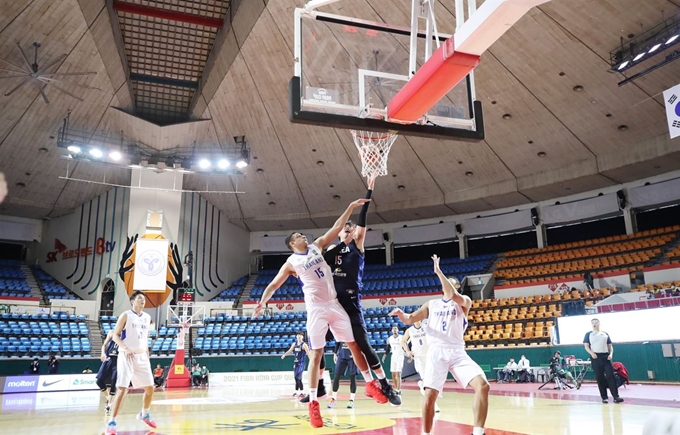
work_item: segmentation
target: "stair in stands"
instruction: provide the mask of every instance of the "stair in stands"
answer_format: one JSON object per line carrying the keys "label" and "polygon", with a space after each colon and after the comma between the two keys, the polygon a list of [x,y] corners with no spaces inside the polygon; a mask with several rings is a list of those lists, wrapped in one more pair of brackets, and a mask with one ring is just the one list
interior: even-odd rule
{"label": "stair in stands", "polygon": [[257,275],[250,275],[242,293],[238,297],[234,304],[234,308],[242,308],[243,304],[243,301],[247,301],[250,297],[250,294],[255,285],[255,282],[257,278]]}
{"label": "stair in stands", "polygon": [[37,280],[30,267],[26,265],[21,265],[21,269],[26,277],[26,282],[29,284],[31,296],[40,299],[42,303],[47,303],[47,300],[40,287]]}
{"label": "stair in stands", "polygon": [[101,349],[103,342],[102,332],[98,322],[88,318],[87,323],[89,331],[89,338],[92,350],[91,351],[91,356],[94,358],[99,358],[101,354]]}
{"label": "stair in stands", "polygon": [[666,244],[662,247],[661,251],[658,255],[654,257],[644,264],[644,267],[650,267],[659,265],[664,263],[667,259],[666,254],[674,249],[680,245],[680,233],[675,233],[677,234],[676,238],[672,241]]}

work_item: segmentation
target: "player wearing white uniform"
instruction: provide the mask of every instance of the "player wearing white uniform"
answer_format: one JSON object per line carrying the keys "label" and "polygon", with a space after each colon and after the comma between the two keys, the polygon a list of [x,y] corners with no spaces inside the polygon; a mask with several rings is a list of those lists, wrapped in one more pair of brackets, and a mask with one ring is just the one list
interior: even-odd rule
{"label": "player wearing white uniform", "polygon": [[[419,387],[422,395],[425,396],[424,384],[423,380],[426,367],[427,367],[427,360],[428,344],[426,331],[423,322],[418,321],[408,328],[402,340],[402,346],[410,362],[413,360],[415,369],[421,378],[418,382]],[[435,412],[440,412],[440,409],[435,402]],[[411,349],[409,350],[408,345],[409,341],[411,345]],[[439,397],[441,397],[441,393],[440,391]]]}
{"label": "player wearing white uniform", "polygon": [[393,336],[388,337],[387,341],[386,352],[383,356],[382,361],[384,362],[387,355],[390,353],[392,354],[390,368],[394,387],[398,394],[401,394],[401,374],[404,362],[404,352],[401,343],[402,338],[399,334],[398,326],[394,326],[392,329]]}
{"label": "player wearing white uniform", "polygon": [[151,322],[150,316],[143,311],[147,299],[142,291],[134,291],[130,297],[132,309],[121,314],[114,329],[112,339],[119,347],[119,354],[117,368],[117,379],[116,386],[118,393],[115,397],[112,408],[112,416],[106,428],[106,435],[115,435],[117,432],[115,419],[131,382],[134,388],[144,388],[142,411],[136,417],[151,428],[157,428],[156,424],[152,419],[149,412],[154,389],[154,383],[149,359],[148,344],[148,333]]}
{"label": "player wearing white uniform", "polygon": [[[369,201],[368,199],[360,199],[351,203],[343,214],[325,234],[309,244],[305,236],[297,232],[293,233],[286,238],[286,244],[293,252],[265,290],[253,313],[253,317],[257,317],[275,292],[286,280],[289,276],[297,276],[303,290],[307,312],[307,332],[311,346],[309,367],[318,367],[326,342],[325,337],[329,327],[337,341],[345,342],[351,351],[355,363],[362,373],[369,372],[368,365],[353,336],[350,318],[338,301],[331,270],[322,255],[322,251],[337,237],[350,217],[353,209]],[[323,427],[323,422],[320,413],[320,407],[317,400],[318,370],[309,370],[309,408],[310,422],[313,427]],[[366,394],[380,403],[386,403],[387,399],[377,386],[368,379],[366,386]]]}
{"label": "player wearing white uniform", "polygon": [[460,284],[456,278],[447,279],[439,267],[439,257],[433,254],[434,270],[442,284],[443,298],[426,302],[422,307],[412,314],[406,314],[398,308],[389,314],[398,316],[401,321],[408,325],[427,319],[426,329],[429,345],[424,380],[425,396],[422,413],[423,434],[430,435],[433,425],[435,405],[438,393],[442,390],[449,371],[464,388],[471,386],[475,392],[473,404],[474,424],[473,435],[484,435],[484,426],[488,409],[488,396],[490,387],[483,371],[465,352],[464,332],[467,327],[467,316],[472,303],[470,298],[459,293]]}
{"label": "player wearing white uniform", "polygon": [[[417,322],[408,328],[402,340],[402,346],[406,354],[409,359],[414,359],[414,364],[416,372],[422,377],[426,363],[426,358],[428,347],[426,332],[421,322]],[[411,350],[408,349],[408,343],[411,342]]]}

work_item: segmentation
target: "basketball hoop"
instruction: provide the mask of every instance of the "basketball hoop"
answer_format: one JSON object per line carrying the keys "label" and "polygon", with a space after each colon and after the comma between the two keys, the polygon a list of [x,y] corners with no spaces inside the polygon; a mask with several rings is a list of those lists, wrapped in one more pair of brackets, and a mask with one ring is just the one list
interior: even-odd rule
{"label": "basketball hoop", "polygon": [[362,177],[368,177],[374,175],[379,176],[383,176],[387,175],[387,161],[390,150],[398,135],[396,131],[381,132],[350,130],[354,139],[355,146],[357,147],[362,164]]}

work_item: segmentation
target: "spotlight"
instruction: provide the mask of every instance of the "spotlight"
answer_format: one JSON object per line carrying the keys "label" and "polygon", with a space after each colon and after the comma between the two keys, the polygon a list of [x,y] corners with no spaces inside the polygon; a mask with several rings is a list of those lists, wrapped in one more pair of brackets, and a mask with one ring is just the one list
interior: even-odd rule
{"label": "spotlight", "polygon": [[229,161],[225,159],[220,159],[217,165],[219,169],[225,169],[229,167],[230,165]]}
{"label": "spotlight", "polygon": [[236,163],[236,167],[240,169],[244,168],[248,166],[248,164],[245,160],[241,159]]}
{"label": "spotlight", "polygon": [[210,161],[206,159],[201,159],[198,163],[199,167],[202,169],[208,169],[211,165]]}
{"label": "spotlight", "polygon": [[637,61],[643,57],[646,53],[642,52],[644,53],[641,53],[634,57],[633,62]]}
{"label": "spotlight", "polygon": [[96,148],[92,148],[89,152],[90,155],[96,158],[100,158],[103,156],[103,152],[100,150]]}
{"label": "spotlight", "polygon": [[119,161],[122,157],[121,153],[117,151],[114,151],[109,154],[109,158],[115,161]]}
{"label": "spotlight", "polygon": [[649,53],[651,53],[655,51],[663,44],[660,43],[658,43],[654,45],[648,52]]}
{"label": "spotlight", "polygon": [[629,63],[629,61],[626,61],[619,65],[620,66],[616,69],[621,70],[626,67]]}
{"label": "spotlight", "polygon": [[666,41],[665,45],[668,45],[675,41],[680,35],[675,35]]}
{"label": "spotlight", "polygon": [[72,153],[74,154],[78,154],[81,153],[81,148],[77,146],[73,145],[69,146],[68,146],[67,150]]}

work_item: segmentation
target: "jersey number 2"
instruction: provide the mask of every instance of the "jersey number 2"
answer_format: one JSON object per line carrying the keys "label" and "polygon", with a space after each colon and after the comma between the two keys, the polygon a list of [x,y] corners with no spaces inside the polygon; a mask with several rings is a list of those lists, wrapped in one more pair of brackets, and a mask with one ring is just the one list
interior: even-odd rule
{"label": "jersey number 2", "polygon": [[442,331],[446,332],[447,322],[448,321],[442,321]]}
{"label": "jersey number 2", "polygon": [[325,275],[322,269],[321,268],[317,268],[315,271],[316,274],[318,278],[321,278],[325,276]]}

